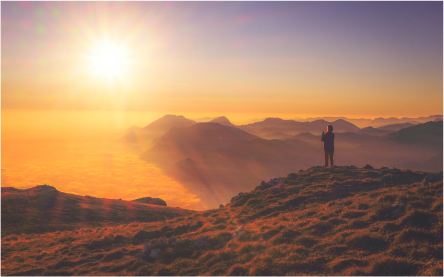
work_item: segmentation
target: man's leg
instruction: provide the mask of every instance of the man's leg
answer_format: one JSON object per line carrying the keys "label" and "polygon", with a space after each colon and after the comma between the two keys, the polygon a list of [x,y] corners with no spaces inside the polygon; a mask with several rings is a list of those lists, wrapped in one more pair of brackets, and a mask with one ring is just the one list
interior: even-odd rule
{"label": "man's leg", "polygon": [[333,158],[334,154],[334,151],[333,151],[331,152],[330,153],[330,163],[332,167],[334,164]]}
{"label": "man's leg", "polygon": [[325,157],[324,162],[325,160],[325,165],[323,165],[327,167],[328,165],[328,153],[330,152],[325,151]]}

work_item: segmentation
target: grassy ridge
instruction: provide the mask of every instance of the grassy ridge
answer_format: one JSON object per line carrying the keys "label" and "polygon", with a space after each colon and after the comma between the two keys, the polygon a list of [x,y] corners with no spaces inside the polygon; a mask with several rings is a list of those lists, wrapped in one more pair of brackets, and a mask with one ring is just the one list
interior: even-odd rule
{"label": "grassy ridge", "polygon": [[164,221],[141,223],[137,222],[119,225],[35,234],[12,234],[2,238],[2,275],[247,275],[443,275],[443,190],[442,173],[413,172],[408,170],[341,167],[326,168],[314,167],[307,170],[261,184],[254,191],[238,194],[226,207],[181,216]]}
{"label": "grassy ridge", "polygon": [[44,185],[24,190],[20,190],[11,188],[2,188],[1,217],[2,224],[1,225],[2,237],[12,234],[25,234],[72,230],[85,227],[97,227],[122,224],[136,221],[145,222],[149,222],[163,220],[170,218],[192,214],[194,211],[148,204],[137,201],[126,201],[114,199],[107,199],[83,196],[60,192],[51,186]]}

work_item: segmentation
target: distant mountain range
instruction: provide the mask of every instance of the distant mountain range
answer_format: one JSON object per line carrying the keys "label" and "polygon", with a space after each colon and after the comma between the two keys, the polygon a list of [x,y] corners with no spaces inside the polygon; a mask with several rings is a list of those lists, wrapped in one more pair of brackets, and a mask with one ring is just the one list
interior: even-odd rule
{"label": "distant mountain range", "polygon": [[387,125],[403,123],[408,123],[415,124],[424,123],[430,121],[438,121],[443,120],[443,115],[433,115],[431,116],[425,117],[411,118],[407,117],[399,118],[394,117],[386,118],[381,117],[373,119],[367,119],[361,118],[361,119],[342,117],[318,117],[312,118],[314,117],[304,118],[294,118],[294,120],[301,121],[312,121],[319,120],[334,121],[340,119],[342,119],[352,123],[362,128],[370,126],[375,127],[379,127]]}
{"label": "distant mountain range", "polygon": [[[265,139],[277,139],[284,140],[300,133],[309,132],[317,135],[326,129],[326,125],[333,125],[335,133],[350,132],[380,136],[422,123],[429,121],[442,121],[442,115],[435,115],[435,116],[412,118],[377,118],[372,120],[368,119],[349,119],[345,117],[334,117],[312,118],[293,120],[285,120],[278,118],[267,118],[261,121],[249,124],[237,126],[233,124],[224,116],[213,118],[209,118],[211,117],[196,119],[200,121],[219,123],[226,126],[236,127],[255,135]],[[185,128],[200,122],[188,119],[180,115],[166,115],[144,127],[133,126],[125,130],[121,140],[131,144],[135,151],[140,153],[152,146],[153,142],[174,127]]]}
{"label": "distant mountain range", "polygon": [[[250,189],[255,183],[314,165],[323,163],[323,149],[320,134],[316,136],[308,131],[323,130],[330,122],[322,121],[304,123],[275,119],[267,119],[262,122],[236,127],[222,125],[214,122],[200,123],[184,128],[173,128],[158,139],[155,145],[141,154],[143,160],[156,164],[168,174],[183,184],[202,199],[210,208],[227,201],[229,195]],[[377,166],[406,167],[419,170],[428,170],[437,171],[442,170],[442,122],[430,122],[413,126],[396,131],[374,129],[380,132],[390,132],[392,133],[373,135],[360,133],[361,129],[343,120],[333,122],[335,129],[344,130],[351,129],[357,132],[335,132],[335,160],[337,164],[354,164],[360,166],[366,163],[371,163]],[[288,133],[292,130],[304,131],[288,138],[278,139],[268,140],[258,136],[273,130],[284,130]],[[387,127],[393,129],[400,128],[400,125]]]}
{"label": "distant mountain range", "polygon": [[292,120],[285,120],[278,118],[268,118],[263,121],[250,124],[246,125],[239,126],[239,128],[250,133],[260,136],[270,134],[276,132],[281,132],[286,134],[295,135],[302,132],[306,132],[321,133],[322,131],[326,131],[327,126],[331,124],[334,128],[334,132],[355,132],[359,131],[359,128],[353,124],[341,119],[339,119],[333,122],[329,122],[324,120],[318,120],[310,122],[299,122]]}

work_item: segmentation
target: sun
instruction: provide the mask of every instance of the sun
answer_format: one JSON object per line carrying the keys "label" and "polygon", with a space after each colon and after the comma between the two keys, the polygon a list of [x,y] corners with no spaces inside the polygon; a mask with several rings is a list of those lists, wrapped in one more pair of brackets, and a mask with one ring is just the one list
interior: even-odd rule
{"label": "sun", "polygon": [[88,59],[90,63],[90,69],[92,74],[96,76],[107,80],[111,82],[124,79],[125,75],[127,74],[129,61],[129,53],[128,48],[123,45],[116,44],[108,41],[103,42],[99,43],[95,46]]}

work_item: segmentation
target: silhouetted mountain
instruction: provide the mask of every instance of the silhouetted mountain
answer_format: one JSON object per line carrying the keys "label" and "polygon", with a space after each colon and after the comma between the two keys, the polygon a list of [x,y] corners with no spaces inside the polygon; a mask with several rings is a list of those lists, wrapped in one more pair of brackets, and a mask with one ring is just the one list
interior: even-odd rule
{"label": "silhouetted mountain", "polygon": [[405,128],[411,127],[416,125],[417,124],[412,124],[408,122],[406,123],[400,123],[387,125],[379,127],[376,129],[383,130],[394,131],[398,131]]}
{"label": "silhouetted mountain", "polygon": [[126,134],[119,140],[130,143],[133,151],[139,154],[151,146],[151,143],[156,139],[161,136],[166,132],[175,127],[184,128],[196,124],[196,122],[188,119],[183,116],[170,115],[166,115],[161,118],[157,120],[142,128],[134,127],[129,128]]}
{"label": "silhouetted mountain", "polygon": [[42,185],[27,189],[2,188],[1,201],[1,233],[2,237],[12,233],[40,233],[78,229],[85,227],[92,227],[116,225],[135,221],[148,222],[163,220],[170,218],[192,214],[194,212],[178,208],[167,207],[130,201],[107,199],[76,195],[59,191],[51,186]]}
{"label": "silhouetted mountain", "polygon": [[218,123],[198,123],[187,128],[173,128],[160,137],[158,143],[146,152],[142,153],[141,158],[145,160],[170,165],[188,157],[193,157],[196,153],[196,151],[204,155],[211,155],[212,151],[234,144],[235,142],[253,139],[257,137],[235,127],[225,126]]}
{"label": "silhouetted mountain", "polygon": [[181,115],[166,115],[161,118],[155,121],[144,127],[142,128],[145,130],[155,131],[166,132],[175,127],[184,128],[188,127],[197,123],[195,121],[188,119]]}
{"label": "silhouetted mountain", "polygon": [[328,122],[324,120],[318,120],[311,122],[299,122],[292,120],[285,120],[278,118],[268,118],[263,121],[250,124],[246,125],[239,126],[239,128],[256,135],[262,136],[276,132],[281,132],[293,135],[303,132],[322,133],[322,131],[326,131],[327,126],[331,124],[334,128],[334,132],[355,132],[359,130],[359,128],[353,124],[341,119],[337,120],[333,122]]}
{"label": "silhouetted mountain", "polygon": [[432,148],[440,148],[442,153],[443,143],[442,139],[443,135],[443,122],[441,121],[435,122],[431,121],[426,123],[417,125],[403,129],[385,136],[386,139],[397,143],[404,144],[412,144],[425,147]]}
{"label": "silhouetted mountain", "polygon": [[[224,126],[217,123],[201,123],[185,128],[174,128],[161,137],[153,147],[142,154],[141,158],[162,168],[167,174],[183,184],[201,199],[210,207],[216,207],[234,193],[251,189],[252,185],[261,180],[287,174],[293,170],[306,168],[314,164],[323,164],[324,155],[321,134],[315,135],[308,132],[302,133],[285,140],[269,140],[258,138],[246,132],[234,127]],[[443,167],[438,157],[442,157],[442,122],[432,122],[403,129],[385,136],[379,136],[349,132],[341,133],[335,131],[335,164],[354,164],[360,166],[371,163],[377,166],[386,166],[408,168],[419,170],[438,170]],[[270,118],[255,125],[262,129],[264,124],[271,127],[273,123],[282,126],[299,124],[299,122]],[[329,122],[321,121],[315,123],[326,127]],[[434,124],[431,128],[420,127]],[[441,123],[440,132],[435,130]]]}
{"label": "silhouetted mountain", "polygon": [[221,116],[221,117],[216,118],[208,122],[218,123],[226,126],[230,126],[235,127],[235,125],[230,122],[225,116]]}
{"label": "silhouetted mountain", "polygon": [[312,122],[310,121],[320,120],[333,121],[338,119],[342,119],[352,123],[361,128],[370,126],[375,127],[379,127],[387,125],[401,123],[405,123],[410,122],[408,123],[415,124],[424,123],[429,121],[433,121],[436,119],[442,119],[444,115],[431,115],[433,116],[413,118],[408,117],[398,118],[393,117],[387,118],[380,117],[375,119],[356,118],[338,117],[319,117],[299,118],[295,118],[295,120],[300,121],[307,121]]}
{"label": "silhouetted mountain", "polygon": [[381,130],[377,128],[374,128],[370,126],[368,127],[363,128],[357,133],[364,134],[380,136],[386,135],[393,131],[387,130]]}
{"label": "silhouetted mountain", "polygon": [[252,135],[235,127],[226,126],[216,123],[199,123],[187,128],[174,128],[161,137],[156,145],[142,154],[142,159],[159,166],[168,174],[186,186],[210,206],[216,206],[225,201],[232,195],[249,188],[261,179],[281,175],[294,168],[295,163],[305,166],[311,165],[315,158],[311,154],[313,148],[308,144],[299,140],[287,140],[283,141],[259,139]]}

